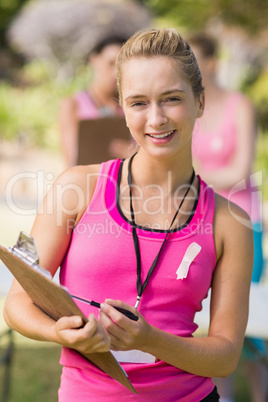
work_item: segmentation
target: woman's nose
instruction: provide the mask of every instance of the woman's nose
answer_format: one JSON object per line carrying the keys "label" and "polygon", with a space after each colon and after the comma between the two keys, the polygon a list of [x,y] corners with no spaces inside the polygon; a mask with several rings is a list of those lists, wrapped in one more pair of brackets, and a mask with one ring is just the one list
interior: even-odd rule
{"label": "woman's nose", "polygon": [[162,126],[167,123],[168,119],[164,112],[163,107],[162,109],[160,105],[151,105],[148,111],[148,125],[155,129]]}

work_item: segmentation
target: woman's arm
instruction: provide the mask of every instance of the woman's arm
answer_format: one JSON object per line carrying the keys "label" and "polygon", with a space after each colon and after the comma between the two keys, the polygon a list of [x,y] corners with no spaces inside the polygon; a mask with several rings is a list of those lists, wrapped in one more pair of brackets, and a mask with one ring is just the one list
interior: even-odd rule
{"label": "woman's arm", "polygon": [[237,141],[235,154],[226,166],[215,170],[207,170],[202,168],[202,165],[198,166],[198,172],[201,176],[209,185],[213,185],[215,191],[220,190],[229,189],[242,180],[247,179],[251,173],[255,150],[255,144],[257,136],[257,129],[255,109],[249,99],[242,95],[235,111],[235,120],[234,122],[237,134],[236,141]]}
{"label": "woman's arm", "polygon": [[[31,233],[36,243],[39,255],[40,265],[54,275],[61,262],[68,248],[74,223],[78,220],[88,204],[95,188],[96,178],[99,169],[98,165],[89,167],[75,167],[65,172],[57,179],[52,188],[48,193],[37,215]],[[14,280],[6,301],[4,311],[4,317],[8,325],[25,336],[36,340],[51,341],[74,348],[82,352],[103,351],[109,349],[109,338],[94,316],[90,316],[89,321],[83,328],[78,329],[82,324],[81,318],[76,316],[72,317],[64,317],[56,322],[36,307],[18,282]]]}
{"label": "woman's arm", "polygon": [[[196,375],[211,377],[216,376],[228,376],[237,366],[244,338],[248,315],[249,292],[253,258],[252,230],[240,223],[239,218],[246,219],[247,215],[237,207],[237,218],[232,217],[229,212],[225,200],[217,196],[217,211],[215,219],[215,239],[218,261],[213,278],[212,287],[210,326],[208,336],[203,338],[185,338],[169,334],[148,324],[142,316],[132,307],[118,301],[107,301],[102,307],[100,317],[104,327],[111,336],[111,348],[117,350],[125,350],[138,349],[151,354],[157,358],[181,369]],[[111,304],[126,308],[139,315],[139,320],[135,322],[130,321],[112,308]]]}

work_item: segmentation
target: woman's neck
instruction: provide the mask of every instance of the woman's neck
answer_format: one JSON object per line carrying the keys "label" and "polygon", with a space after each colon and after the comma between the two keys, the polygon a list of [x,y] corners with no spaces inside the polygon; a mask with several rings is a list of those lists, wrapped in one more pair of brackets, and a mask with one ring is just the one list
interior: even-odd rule
{"label": "woman's neck", "polygon": [[131,167],[132,183],[144,188],[152,185],[161,187],[167,196],[174,194],[178,189],[179,187],[189,183],[193,172],[191,157],[187,162],[184,160],[179,162],[179,158],[167,158],[167,160],[157,160],[149,155],[145,158],[141,153],[141,149],[133,159]]}
{"label": "woman's neck", "polygon": [[193,209],[198,192],[198,181],[193,174],[193,167],[180,166],[177,162],[175,169],[173,162],[172,166],[154,161],[150,163],[144,156],[140,157],[139,152],[132,161],[130,168],[131,180],[127,182],[129,161],[124,162],[120,191],[120,206],[129,220],[131,216],[130,212],[129,185],[131,182],[132,204],[135,215],[135,220],[138,225],[154,228],[155,227],[166,230],[170,227],[171,223],[180,203],[184,199],[183,204],[180,209],[184,213],[179,213],[176,220],[173,224],[173,228],[178,228],[187,221],[189,214]]}

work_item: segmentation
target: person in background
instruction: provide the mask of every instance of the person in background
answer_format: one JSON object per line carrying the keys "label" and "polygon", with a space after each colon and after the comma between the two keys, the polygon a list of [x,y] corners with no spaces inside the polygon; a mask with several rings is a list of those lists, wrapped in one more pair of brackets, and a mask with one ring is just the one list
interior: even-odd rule
{"label": "person in background", "polygon": [[[92,70],[93,77],[89,88],[79,92],[63,100],[60,106],[59,113],[59,126],[61,143],[64,156],[67,166],[72,166],[76,164],[78,147],[78,122],[81,120],[94,119],[103,117],[116,115],[123,116],[123,112],[118,103],[118,98],[116,86],[116,77],[115,62],[119,51],[126,38],[115,36],[110,36],[99,42],[91,51],[89,55],[89,64]],[[116,145],[120,147],[120,143]]]}
{"label": "person in background", "polygon": [[[202,74],[206,96],[206,106],[204,114],[196,123],[193,133],[193,156],[197,171],[215,191],[241,207],[249,214],[253,223],[254,243],[254,263],[252,281],[259,282],[263,271],[264,263],[262,245],[262,225],[260,211],[260,203],[256,186],[251,175],[253,167],[255,144],[257,136],[257,128],[255,110],[249,99],[242,93],[223,89],[218,83],[216,78],[217,68],[217,43],[215,39],[204,33],[192,35],[189,40],[198,62]],[[263,402],[267,400],[267,371],[260,359],[266,355],[265,341],[259,339],[245,338],[242,354],[247,366],[247,372],[252,401],[257,402]],[[218,379],[217,383],[222,402],[230,402],[234,400],[234,391],[233,376],[223,379]]]}
{"label": "person in background", "polygon": [[[76,166],[63,172],[50,189],[36,219],[31,233],[37,244],[41,265],[53,275],[60,265],[60,282],[73,294],[85,300],[99,300],[101,304],[100,312],[83,301],[76,302],[90,321],[83,327],[80,316],[62,317],[56,322],[39,310],[15,279],[5,303],[4,315],[8,325],[24,335],[34,339],[55,342],[63,346],[61,358],[63,369],[59,394],[59,402],[117,401],[164,402],[219,402],[219,395],[211,377],[230,375],[238,363],[247,323],[250,284],[253,260],[253,240],[251,227],[243,225],[239,220],[248,219],[248,215],[238,206],[233,205],[235,216],[230,213],[227,200],[214,192],[194,171],[192,163],[192,132],[196,120],[203,115],[205,98],[200,71],[194,55],[188,43],[173,29],[149,29],[134,34],[120,50],[117,60],[117,70],[119,97],[131,135],[139,145],[139,150],[131,158],[111,160],[98,165]],[[111,349],[117,356],[137,392],[136,396],[86,360],[78,353],[99,353]],[[203,337],[192,336],[198,327],[194,319],[211,287],[211,315],[208,335]],[[139,318],[136,322],[117,311],[113,306],[128,309]],[[65,189],[63,196],[59,196],[58,188]]]}

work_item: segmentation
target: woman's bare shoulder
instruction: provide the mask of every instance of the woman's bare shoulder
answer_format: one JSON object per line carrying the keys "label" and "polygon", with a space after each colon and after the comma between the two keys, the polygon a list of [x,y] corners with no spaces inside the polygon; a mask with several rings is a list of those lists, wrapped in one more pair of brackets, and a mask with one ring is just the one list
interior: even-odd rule
{"label": "woman's bare shoulder", "polygon": [[97,164],[95,165],[86,165],[76,166],[69,168],[61,173],[57,178],[53,185],[53,189],[54,197],[66,210],[73,211],[78,211],[79,216],[85,210],[91,199],[94,193],[98,177],[101,170],[101,164]]}
{"label": "woman's bare shoulder", "polygon": [[236,204],[234,203],[230,200],[222,196],[215,192],[215,210],[216,214],[220,216],[224,216],[224,218],[232,219],[233,218],[237,220],[242,220],[246,219],[246,220],[250,221],[250,218],[248,214],[240,207]]}
{"label": "woman's bare shoulder", "polygon": [[224,197],[220,196],[219,194],[215,193],[215,204],[214,227],[214,236],[217,254],[219,257],[222,253],[223,247],[232,243],[232,241],[234,246],[240,242],[242,247],[244,242],[245,243],[251,242],[252,238],[252,223],[250,218],[248,214],[240,207]]}
{"label": "woman's bare shoulder", "polygon": [[71,167],[65,170],[57,177],[56,182],[58,183],[67,185],[68,184],[80,185],[83,186],[87,181],[90,178],[97,180],[97,178],[99,174],[101,169],[101,165],[99,164],[95,164],[93,165],[79,165]]}

